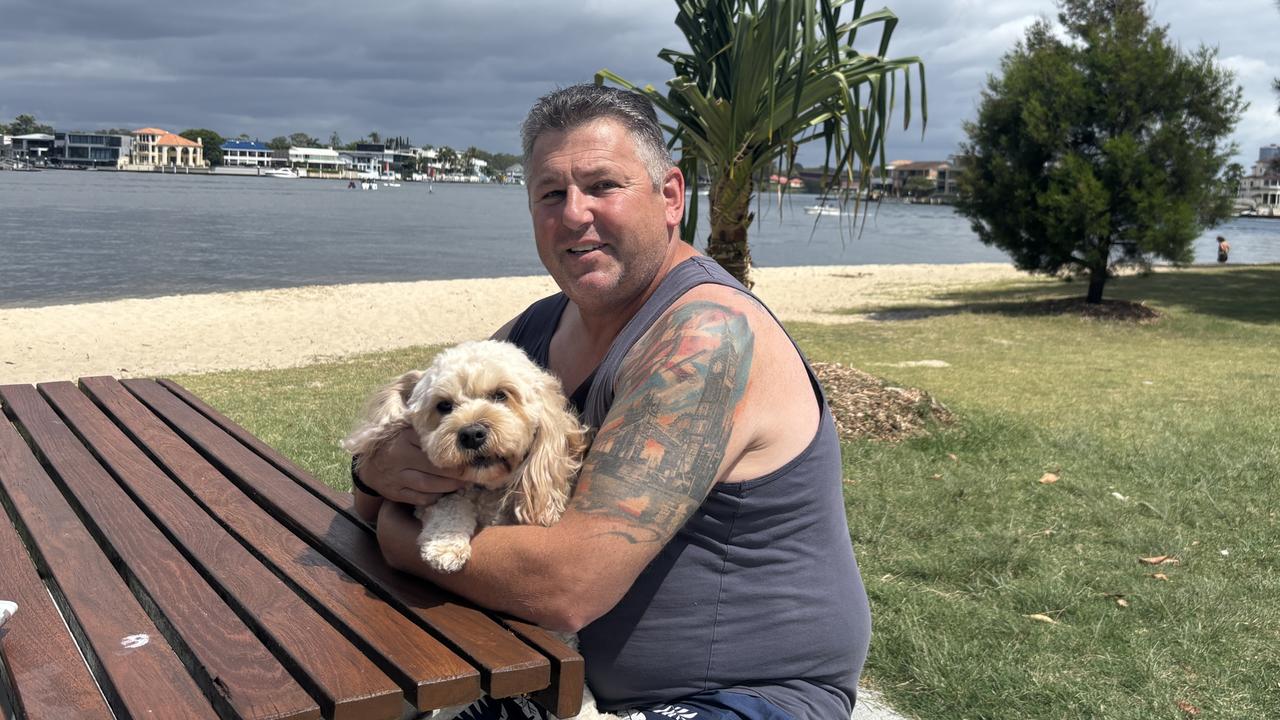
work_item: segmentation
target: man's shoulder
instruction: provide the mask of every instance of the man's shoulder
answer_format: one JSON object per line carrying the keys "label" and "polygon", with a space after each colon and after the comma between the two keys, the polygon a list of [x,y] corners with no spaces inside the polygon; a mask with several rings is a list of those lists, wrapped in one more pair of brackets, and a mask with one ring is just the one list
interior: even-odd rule
{"label": "man's shoulder", "polygon": [[709,309],[719,308],[748,315],[769,314],[764,305],[752,295],[736,287],[715,283],[706,283],[692,288],[676,299],[663,315],[668,317],[682,308],[693,306]]}
{"label": "man's shoulder", "polygon": [[766,337],[765,347],[771,347],[773,336],[786,337],[785,333],[767,309],[752,295],[738,288],[719,284],[704,284],[693,287],[671,303],[655,320],[637,342],[630,347],[623,362],[623,367],[642,372],[653,370],[649,365],[655,358],[655,353],[668,353],[675,358],[685,354],[702,355],[712,353],[714,348],[732,349],[734,355],[749,357],[760,350],[758,339]]}

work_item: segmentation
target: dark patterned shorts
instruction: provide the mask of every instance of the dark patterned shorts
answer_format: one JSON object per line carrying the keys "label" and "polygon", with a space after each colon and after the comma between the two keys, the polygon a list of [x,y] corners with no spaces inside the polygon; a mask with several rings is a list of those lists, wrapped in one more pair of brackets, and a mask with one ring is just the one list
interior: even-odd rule
{"label": "dark patterned shorts", "polygon": [[[630,720],[796,720],[761,697],[741,692],[719,690],[705,692],[670,703],[664,703],[647,708],[618,713],[620,717]],[[478,701],[457,716],[457,720],[553,720],[553,716],[535,704],[523,698],[509,698],[498,700],[486,697]]]}

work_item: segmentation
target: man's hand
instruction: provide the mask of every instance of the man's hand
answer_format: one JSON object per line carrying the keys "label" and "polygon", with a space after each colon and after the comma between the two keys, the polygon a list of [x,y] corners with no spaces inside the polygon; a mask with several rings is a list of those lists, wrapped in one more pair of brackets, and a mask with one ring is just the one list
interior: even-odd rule
{"label": "man's hand", "polygon": [[459,480],[444,474],[442,470],[432,465],[419,445],[416,433],[409,427],[399,433],[393,441],[380,450],[362,457],[357,467],[357,474],[360,480],[388,500],[411,505],[432,505],[442,495],[460,489],[464,484]]}

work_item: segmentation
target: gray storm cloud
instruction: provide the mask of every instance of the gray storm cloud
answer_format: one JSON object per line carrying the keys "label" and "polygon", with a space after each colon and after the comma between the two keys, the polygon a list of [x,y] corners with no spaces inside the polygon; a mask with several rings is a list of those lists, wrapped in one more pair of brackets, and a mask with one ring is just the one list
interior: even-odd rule
{"label": "gray storm cloud", "polygon": [[[663,84],[670,71],[656,56],[660,48],[685,46],[673,22],[675,4],[660,0],[618,3],[595,0],[572,7],[543,0],[524,2],[387,2],[356,4],[321,1],[278,3],[180,1],[164,4],[126,0],[109,3],[5,0],[0,3],[0,120],[27,112],[63,130],[155,125],[173,130],[205,126],[230,137],[242,133],[264,138],[301,131],[323,139],[336,130],[346,141],[371,132],[409,136],[415,142],[512,152],[518,149],[517,125],[532,99],[554,87],[588,80],[604,66],[633,81]],[[922,140],[918,120],[890,135],[889,153],[892,159],[942,159],[957,149],[963,121],[972,117],[986,76],[1037,17],[1056,14],[1051,0],[886,0],[901,19],[891,47],[893,56],[921,55],[927,65],[930,119]],[[1223,62],[1236,71],[1252,106],[1236,133],[1243,161],[1251,161],[1260,145],[1280,141],[1280,124],[1270,80],[1280,75],[1280,54],[1274,41],[1280,14],[1272,0],[1239,0],[1229,4],[1163,0],[1154,5],[1156,18],[1188,50],[1202,43],[1221,48]]]}

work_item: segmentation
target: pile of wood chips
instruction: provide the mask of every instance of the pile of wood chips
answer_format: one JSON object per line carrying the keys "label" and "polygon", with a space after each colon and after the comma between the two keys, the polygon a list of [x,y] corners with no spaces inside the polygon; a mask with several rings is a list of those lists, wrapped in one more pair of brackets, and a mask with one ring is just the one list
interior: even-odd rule
{"label": "pile of wood chips", "polygon": [[1086,319],[1146,324],[1155,322],[1163,317],[1161,312],[1140,302],[1104,299],[1099,303],[1089,303],[1082,297],[1051,299],[1024,303],[1023,312],[1034,315],[1076,315]]}
{"label": "pile of wood chips", "polygon": [[881,379],[857,369],[837,363],[813,362],[812,366],[822,385],[833,413],[838,432],[842,440],[869,439],[894,442],[925,434],[931,423],[950,424],[956,420],[954,414],[923,390],[891,386]]}

